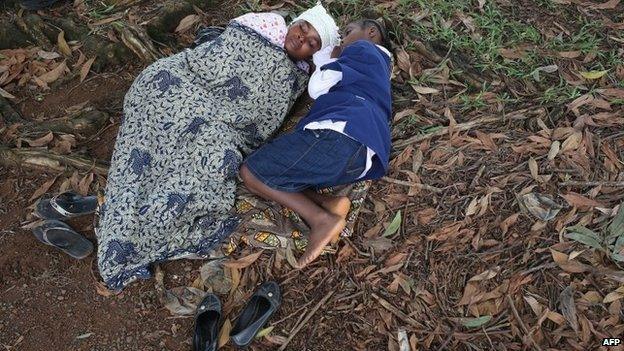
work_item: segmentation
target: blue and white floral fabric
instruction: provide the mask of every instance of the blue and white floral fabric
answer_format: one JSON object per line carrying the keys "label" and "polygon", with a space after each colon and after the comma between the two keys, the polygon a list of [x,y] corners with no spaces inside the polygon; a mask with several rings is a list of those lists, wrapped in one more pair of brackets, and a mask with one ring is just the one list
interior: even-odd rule
{"label": "blue and white floral fabric", "polygon": [[288,58],[285,52],[251,29],[233,22],[214,40],[153,63],[139,75],[126,95],[124,103],[124,120],[118,135],[108,177],[105,202],[101,208],[97,231],[98,247],[98,266],[103,279],[110,288],[118,290],[137,279],[151,277],[150,263],[195,256],[205,256],[235,230],[240,220],[232,210],[235,202],[236,178],[239,166],[245,155],[255,149],[277,130],[295,101],[307,85],[307,75]]}

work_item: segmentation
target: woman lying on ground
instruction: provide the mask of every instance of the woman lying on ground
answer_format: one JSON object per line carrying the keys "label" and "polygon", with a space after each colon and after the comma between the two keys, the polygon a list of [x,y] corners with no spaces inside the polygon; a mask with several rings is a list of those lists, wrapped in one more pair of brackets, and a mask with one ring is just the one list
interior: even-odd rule
{"label": "woman lying on ground", "polygon": [[278,129],[295,101],[306,88],[308,77],[306,60],[323,48],[339,43],[338,27],[320,4],[302,13],[289,27],[280,15],[268,13],[251,13],[232,20],[222,33],[212,40],[167,58],[160,59],[148,67],[138,76],[125,96],[123,122],[118,135],[109,171],[104,204],[100,208],[96,233],[98,241],[98,266],[105,283],[112,289],[119,290],[135,279],[151,277],[150,264],[161,261],[205,256],[235,229],[240,220],[228,214],[235,202],[236,178],[242,158],[258,147]]}

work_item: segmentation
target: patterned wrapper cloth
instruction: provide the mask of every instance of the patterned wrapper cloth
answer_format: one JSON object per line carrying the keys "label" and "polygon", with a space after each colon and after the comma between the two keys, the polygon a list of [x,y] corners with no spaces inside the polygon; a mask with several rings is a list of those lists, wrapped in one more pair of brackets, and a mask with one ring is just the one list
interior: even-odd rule
{"label": "patterned wrapper cloth", "polygon": [[150,263],[192,257],[205,257],[230,235],[240,222],[240,218],[230,211],[235,205],[236,178],[240,163],[245,155],[255,149],[278,129],[296,99],[304,91],[308,76],[291,61],[283,50],[249,28],[232,22],[220,36],[195,48],[155,62],[139,75],[126,95],[124,103],[124,120],[117,139],[109,173],[105,201],[99,212],[100,217],[96,232],[98,240],[98,266],[105,283],[112,289],[119,290],[135,279],[151,277]]}

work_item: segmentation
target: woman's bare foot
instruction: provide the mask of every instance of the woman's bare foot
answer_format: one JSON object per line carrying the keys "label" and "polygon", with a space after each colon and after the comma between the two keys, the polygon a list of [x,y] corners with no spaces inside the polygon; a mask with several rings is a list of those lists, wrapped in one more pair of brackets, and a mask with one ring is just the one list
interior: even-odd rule
{"label": "woman's bare foot", "polygon": [[339,235],[342,230],[346,225],[345,219],[335,214],[327,212],[327,213],[323,215],[323,219],[316,224],[311,226],[311,230],[309,236],[305,252],[299,259],[297,263],[297,268],[301,269],[314,260],[321,254],[325,246],[330,243],[331,240]]}

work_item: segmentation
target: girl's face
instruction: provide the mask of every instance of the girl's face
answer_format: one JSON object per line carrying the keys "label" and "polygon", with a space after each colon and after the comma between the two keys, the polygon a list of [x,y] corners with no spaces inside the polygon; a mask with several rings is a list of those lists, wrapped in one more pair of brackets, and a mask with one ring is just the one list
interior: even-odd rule
{"label": "girl's face", "polygon": [[345,27],[342,37],[341,46],[345,47],[354,42],[358,40],[367,40],[377,44],[381,43],[379,32],[374,26],[365,27],[358,22],[352,22]]}
{"label": "girl's face", "polygon": [[289,27],[284,44],[284,48],[290,57],[296,60],[304,60],[308,59],[321,48],[321,40],[319,35],[315,28],[311,24],[303,20],[301,20],[294,23]]}

